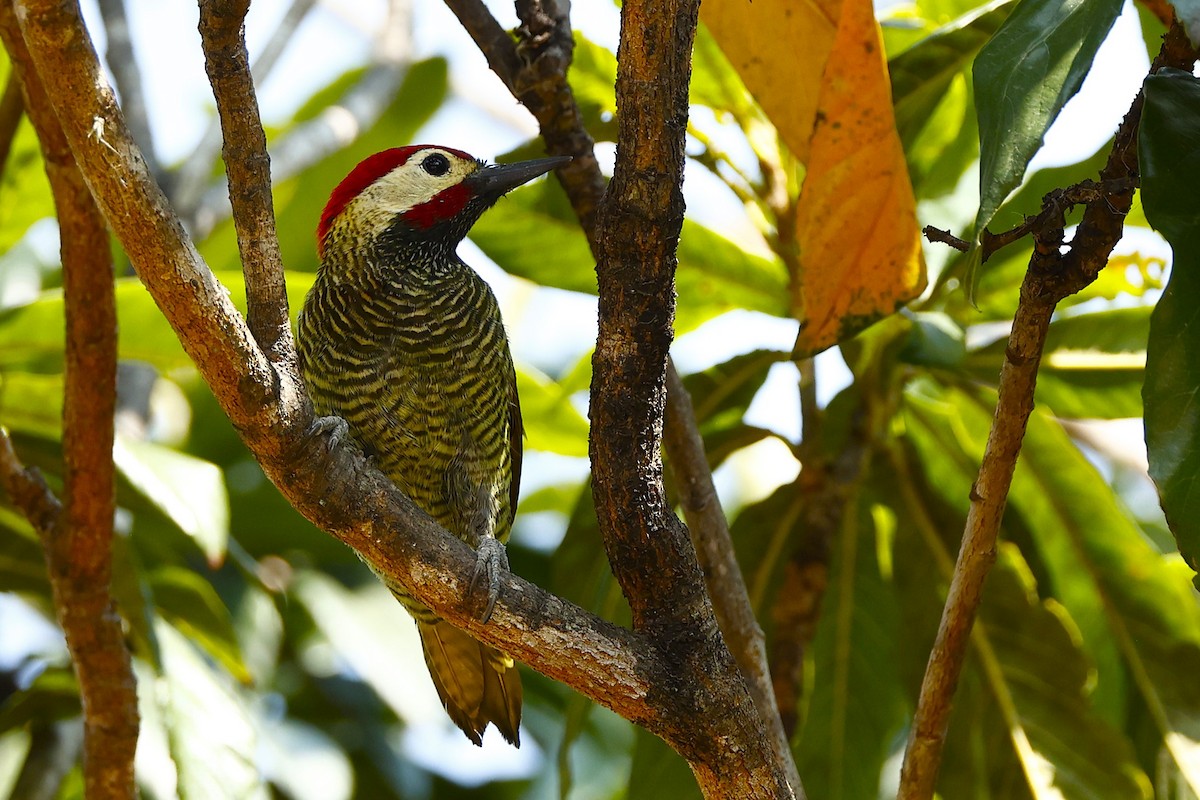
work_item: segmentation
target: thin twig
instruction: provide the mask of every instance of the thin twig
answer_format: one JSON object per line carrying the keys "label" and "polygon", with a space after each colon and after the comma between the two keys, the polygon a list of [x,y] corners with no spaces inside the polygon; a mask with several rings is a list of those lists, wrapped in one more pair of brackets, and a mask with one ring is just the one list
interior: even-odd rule
{"label": "thin twig", "polygon": [[240,254],[246,281],[248,324],[260,348],[272,362],[279,363],[291,358],[294,349],[288,311],[288,302],[282,261],[277,237],[271,188],[270,163],[244,40],[244,20],[250,0],[201,0],[199,26],[209,79],[216,100],[224,138],[223,152]]}
{"label": "thin twig", "polygon": [[[179,167],[173,178],[169,196],[181,216],[189,218],[193,215],[208,185],[215,164],[222,147],[222,138],[218,119],[214,118],[209,121],[197,145]],[[251,65],[251,71],[256,85],[262,85],[268,78],[302,22],[316,4],[317,0],[293,0],[263,49]]]}
{"label": "thin twig", "polygon": [[[1031,231],[1036,245],[1022,287],[1000,377],[997,407],[978,476],[972,490],[966,527],[937,636],[921,688],[902,771],[898,800],[926,800],[933,795],[955,690],[987,574],[996,557],[996,539],[1028,419],[1033,408],[1036,379],[1050,320],[1058,301],[1093,282],[1119,239],[1132,200],[1133,186],[1118,194],[1107,190],[1116,182],[1137,176],[1137,133],[1143,99],[1141,90],[1115,136],[1113,151],[1100,177],[1102,182],[1088,206],[1067,254],[1061,253],[1067,205],[1048,195],[1041,226]],[[1178,23],[1171,28],[1150,73],[1165,66],[1190,67],[1198,57]]]}
{"label": "thin twig", "polygon": [[573,51],[573,41],[565,3],[551,3],[548,12],[540,2],[517,2],[517,12],[524,25],[518,31],[519,42],[515,44],[480,0],[446,0],[446,4],[458,18],[487,59],[490,66],[514,95],[536,117],[548,154],[573,156],[572,161],[556,170],[584,231],[595,249],[595,217],[605,190],[605,183],[594,154],[594,142],[583,123],[582,115],[566,78]]}
{"label": "thin twig", "polygon": [[[38,529],[42,536],[58,620],[65,635],[79,684],[84,711],[84,784],[87,797],[130,798],[135,796],[133,764],[138,734],[138,709],[135,682],[121,621],[110,593],[111,549],[115,503],[112,454],[116,371],[116,316],[111,255],[106,225],[77,165],[62,128],[27,51],[11,4],[0,4],[0,35],[23,84],[26,107],[40,141],[59,222],[66,312],[66,359],[63,434],[65,513],[45,516],[52,500],[42,485]],[[15,459],[5,437],[7,469],[14,469]],[[27,491],[36,489],[36,481],[25,472]]]}
{"label": "thin twig", "polygon": [[130,131],[147,161],[151,173],[161,179],[163,174],[157,156],[143,86],[142,75],[134,50],[125,0],[98,0],[99,9],[104,23],[106,39],[105,62],[112,73]]}
{"label": "thin twig", "polygon": [[[401,28],[405,15],[392,10],[398,24],[389,24],[381,31],[372,53],[372,63],[361,78],[336,104],[328,106],[314,118],[295,127],[271,147],[271,178],[276,184],[304,170],[351,143],[379,119],[392,101],[401,85],[412,53],[409,38]],[[196,238],[201,239],[208,235],[217,224],[230,216],[231,210],[226,185],[221,181],[204,192],[194,209],[187,217]]]}

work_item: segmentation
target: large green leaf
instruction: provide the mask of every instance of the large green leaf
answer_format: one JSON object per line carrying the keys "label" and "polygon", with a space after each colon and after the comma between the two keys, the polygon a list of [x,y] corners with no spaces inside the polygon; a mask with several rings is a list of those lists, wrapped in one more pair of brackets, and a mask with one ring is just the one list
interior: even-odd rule
{"label": "large green leaf", "polygon": [[157,507],[183,531],[194,539],[211,564],[218,564],[223,560],[229,535],[229,505],[222,472],[211,463],[163,446],[118,436],[114,445],[114,463],[130,484]]}
{"label": "large green leaf", "polygon": [[[1177,767],[1193,788],[1200,787],[1200,690],[1190,676],[1200,673],[1200,605],[1186,580],[1153,549],[1099,473],[1052,418],[1036,409],[1030,418],[1024,444],[1008,500],[1008,513],[1033,521],[1032,542],[1049,577],[1047,590],[1064,605],[1081,632],[1083,646],[1097,671],[1094,705],[1105,719],[1121,718],[1128,690],[1136,692],[1150,709],[1163,746],[1163,757]],[[926,383],[923,397],[912,391],[906,394],[912,440],[918,444],[924,467],[943,462],[947,453],[956,453],[961,460],[930,476],[930,483],[951,498],[967,498],[971,473],[963,462],[976,463],[991,424],[993,395],[980,396],[964,392],[940,392]]]}
{"label": "large green leaf", "polygon": [[205,659],[179,630],[161,619],[155,624],[155,636],[161,647],[162,669],[159,681],[138,682],[143,691],[153,694],[162,705],[170,754],[177,770],[178,795],[185,800],[220,797],[236,797],[257,800],[265,799],[267,795],[254,761],[256,734],[250,712],[226,675]]}
{"label": "large green leaf", "polygon": [[897,672],[879,665],[895,663],[896,640],[899,634],[895,599],[878,561],[877,531],[863,505],[852,502],[847,507],[841,528],[831,546],[833,552],[829,572],[829,586],[823,598],[816,637],[812,645],[814,666],[813,685],[802,732],[797,746],[798,764],[806,792],[812,797],[836,797],[848,800],[875,800],[880,794],[880,774],[892,740],[903,724],[905,715]]}
{"label": "large green leaf", "polygon": [[[1023,0],[980,52],[972,69],[981,142],[980,205],[975,224],[976,236],[989,224],[998,208],[1021,181],[1029,161],[1042,144],[1045,133],[1067,101],[1078,91],[1097,51],[1121,9],[1121,0]],[[965,284],[969,295],[974,292],[980,250],[974,246]]]}
{"label": "large green leaf", "polygon": [[[1143,411],[1141,395],[1151,308],[1146,306],[1127,308],[1116,308],[1058,319],[1050,326],[1035,393],[1037,401],[1045,404],[1058,416],[1069,418],[1097,418],[1110,419],[1139,417]],[[998,378],[1008,341],[1006,336],[989,345],[972,353],[966,363],[967,372],[980,380],[994,385]]]}
{"label": "large green leaf", "polygon": [[38,374],[14,370],[0,371],[0,424],[13,431],[56,441],[61,435],[63,400],[63,376],[59,374]]}
{"label": "large green leaf", "polygon": [[201,647],[239,681],[249,683],[250,675],[243,661],[230,614],[211,584],[197,573],[187,568],[168,566],[157,569],[147,577],[155,605],[162,618],[170,623],[195,644]]}
{"label": "large green leaf", "polygon": [[557,383],[529,365],[519,365],[517,369],[517,385],[521,403],[525,432],[527,437],[526,446],[530,449],[556,453],[569,456],[586,457],[588,453],[588,423],[571,402],[570,395]]}
{"label": "large green leaf", "polygon": [[1144,393],[1146,434],[1151,474],[1158,486],[1162,505],[1181,552],[1193,570],[1200,570],[1200,351],[1195,344],[1200,340],[1200,195],[1196,188],[1200,183],[1200,82],[1188,73],[1166,69],[1146,81],[1146,101],[1139,141],[1143,180],[1143,200],[1148,220],[1171,242],[1174,258],[1170,281],[1153,314],[1148,347]]}
{"label": "large green leaf", "polygon": [[897,128],[906,151],[910,149],[919,134],[930,122],[934,111],[945,98],[952,82],[969,67],[976,54],[992,36],[1012,11],[1016,0],[991,0],[950,23],[893,58],[888,63]]}
{"label": "large green leaf", "polygon": [[19,240],[23,237],[34,222],[54,215],[54,206],[36,134],[28,120],[23,118],[17,128],[6,163],[2,165],[0,177],[0,253],[5,253]]}

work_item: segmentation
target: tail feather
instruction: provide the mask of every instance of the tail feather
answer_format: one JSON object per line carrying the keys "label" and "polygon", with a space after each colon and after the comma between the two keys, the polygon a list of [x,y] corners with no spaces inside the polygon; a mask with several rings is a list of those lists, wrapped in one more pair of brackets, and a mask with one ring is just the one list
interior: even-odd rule
{"label": "tail feather", "polygon": [[509,743],[519,747],[519,728],[522,700],[522,688],[518,670],[512,659],[499,651],[479,642],[468,634],[441,620],[432,623],[420,621],[418,627],[427,664],[436,689],[449,716],[473,743],[480,746],[483,733],[489,722],[493,723]]}

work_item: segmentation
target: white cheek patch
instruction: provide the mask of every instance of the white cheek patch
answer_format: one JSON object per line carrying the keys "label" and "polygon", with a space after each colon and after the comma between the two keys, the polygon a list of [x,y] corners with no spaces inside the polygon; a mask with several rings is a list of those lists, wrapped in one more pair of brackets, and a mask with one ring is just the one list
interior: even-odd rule
{"label": "white cheek patch", "polygon": [[433,149],[413,154],[405,163],[378,179],[359,194],[347,207],[358,227],[366,228],[369,233],[377,235],[390,226],[397,216],[428,202],[444,190],[459,183],[478,168],[475,162],[469,162],[445,153],[441,153],[450,161],[450,168],[444,176],[432,176],[421,167],[422,160],[429,154],[443,152]]}

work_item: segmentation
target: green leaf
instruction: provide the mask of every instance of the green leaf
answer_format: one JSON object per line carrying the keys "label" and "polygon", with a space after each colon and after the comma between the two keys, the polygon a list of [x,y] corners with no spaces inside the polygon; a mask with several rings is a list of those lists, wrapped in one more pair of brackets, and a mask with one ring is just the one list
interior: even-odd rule
{"label": "green leaf", "polygon": [[1147,218],[1171,242],[1174,258],[1170,280],[1152,316],[1143,396],[1150,472],[1158,488],[1163,509],[1183,557],[1194,570],[1200,570],[1200,352],[1195,345],[1200,339],[1200,196],[1195,189],[1200,183],[1200,82],[1189,73],[1166,69],[1146,79],[1146,101],[1138,143],[1143,177],[1143,200]]}
{"label": "green leaf", "polygon": [[0,505],[0,586],[5,591],[19,592],[39,596],[50,606],[51,593],[44,554],[36,534],[24,517],[4,505]]}
{"label": "green leaf", "polygon": [[902,361],[913,364],[936,367],[955,368],[962,363],[966,355],[965,332],[948,316],[939,312],[917,312],[912,315],[913,324],[907,340],[899,356]]}
{"label": "green leaf", "polygon": [[157,507],[185,533],[194,539],[211,564],[218,565],[223,561],[229,536],[229,506],[222,471],[211,463],[157,444],[134,440],[118,434],[114,446],[114,462],[119,470],[134,488]]}
{"label": "green leaf", "polygon": [[[20,369],[61,372],[63,368],[64,334],[64,310],[62,290],[45,291],[34,302],[0,312],[0,369]],[[191,366],[191,361],[183,350],[173,330],[144,287],[135,277],[116,280],[115,294],[119,322],[118,355],[120,359],[145,362],[164,372]],[[294,319],[314,278],[313,274],[289,272],[287,276],[289,306]],[[228,291],[236,307],[245,313],[245,279],[239,271],[218,271],[213,275]],[[53,411],[52,407],[44,406],[44,411]],[[0,409],[4,399],[0,395]]]}
{"label": "green leaf", "polygon": [[878,668],[881,664],[895,664],[898,629],[895,599],[878,563],[877,531],[859,502],[848,503],[843,523],[831,547],[833,551],[829,571],[829,586],[824,596],[813,649],[814,672],[812,692],[797,750],[798,765],[806,792],[813,797],[839,797],[848,800],[873,800],[880,796],[880,774],[891,743],[906,719],[897,671]]}
{"label": "green leaf", "polygon": [[686,761],[660,738],[639,727],[636,730],[632,764],[625,800],[659,800],[664,797],[676,800],[700,800],[701,794],[694,777]]}
{"label": "green leaf", "polygon": [[920,133],[930,122],[936,108],[942,103],[953,81],[969,67],[975,56],[1012,12],[1016,0],[992,0],[965,14],[888,61],[897,129],[906,151],[910,149]]}
{"label": "green leaf", "polygon": [[[1124,713],[1127,691],[1136,691],[1149,708],[1158,709],[1153,720],[1166,748],[1164,757],[1175,763],[1194,790],[1200,787],[1200,693],[1190,675],[1200,674],[1200,607],[1187,580],[1153,549],[1099,473],[1052,418],[1036,409],[1031,416],[1008,500],[1009,513],[1032,521],[1033,542],[1049,577],[1044,590],[1063,603],[1080,630],[1084,649],[1098,672],[1093,703],[1104,719],[1119,719]],[[991,425],[994,393],[981,397],[958,391],[941,392],[926,382],[920,393],[911,390],[905,394],[910,434],[922,453],[922,463],[933,464],[945,453],[957,450],[968,464],[976,464]],[[947,496],[965,502],[973,469],[960,463],[959,467],[930,475],[930,482]]]}
{"label": "green leaf", "polygon": [[677,304],[675,327],[677,336],[724,312],[736,309],[756,311],[783,318],[789,317],[787,272],[779,258],[767,258],[748,252],[729,239],[685,218],[678,250],[679,265],[676,278]]}
{"label": "green leaf", "polygon": [[0,424],[12,431],[57,441],[61,436],[63,397],[63,378],[61,374],[53,375],[37,374],[13,370],[0,371]]}
{"label": "green leaf", "polygon": [[741,420],[767,377],[770,368],[775,364],[788,360],[790,354],[780,351],[756,350],[735,357],[701,372],[689,374],[683,378],[684,385],[691,397],[697,424],[703,429]]}
{"label": "green leaf", "polygon": [[370,687],[403,720],[411,724],[443,714],[421,653],[421,646],[415,624],[387,589],[377,580],[369,580],[355,590],[348,589],[320,572],[306,570],[297,572],[291,587],[294,596],[308,612],[320,632],[355,676]]}
{"label": "green leaf", "polygon": [[[1027,165],[1040,146],[1047,130],[1067,101],[1078,91],[1097,51],[1121,9],[1121,0],[1023,0],[976,57],[973,72],[981,144],[980,205],[975,224],[976,235],[990,224],[997,209],[1020,183]],[[965,281],[968,296],[973,296],[980,251],[975,245]]]}
{"label": "green leaf", "polygon": [[79,716],[81,712],[79,689],[72,667],[49,667],[35,678],[28,688],[11,694],[0,707],[0,734],[33,722],[50,722]]}
{"label": "green leaf", "polygon": [[250,675],[243,661],[230,614],[211,584],[197,573],[187,568],[168,566],[157,569],[147,577],[153,596],[154,603],[162,617],[221,664],[234,678],[243,683],[249,683]]}
{"label": "green leaf", "polygon": [[[1057,319],[1050,325],[1034,398],[1061,417],[1111,419],[1139,417],[1142,413],[1142,387],[1151,308],[1143,307],[1118,308]],[[984,382],[995,386],[1009,340],[1005,337],[970,355],[965,366],[969,373]]]}
{"label": "green leaf", "polygon": [[162,704],[169,749],[178,773],[178,794],[185,800],[200,798],[234,797],[264,800],[267,795],[254,761],[256,738],[253,721],[244,702],[230,683],[229,677],[204,658],[178,629],[160,619],[155,623],[155,636],[161,646],[162,670],[155,694]]}
{"label": "green leaf", "polygon": [[588,453],[588,422],[571,403],[570,396],[556,382],[528,365],[520,365],[516,372],[518,390],[527,439],[526,444],[529,449],[556,453],[569,456],[586,457]]}
{"label": "green leaf", "polygon": [[[1001,542],[998,562],[989,576],[979,622],[985,632],[974,652],[1013,740],[1014,749],[1035,797],[1060,796],[1071,798],[1149,798],[1152,794],[1149,780],[1136,763],[1131,746],[1110,725],[1096,715],[1090,703],[1090,665],[1078,646],[1078,632],[1062,606],[1053,600],[1039,601],[1032,575],[1015,545]],[[1031,751],[1021,748],[1021,738],[1026,738]]]}
{"label": "green leaf", "polygon": [[26,234],[32,224],[44,218],[54,216],[55,211],[52,197],[35,131],[27,118],[22,117],[12,141],[11,150],[0,174],[0,253],[7,252]]}

